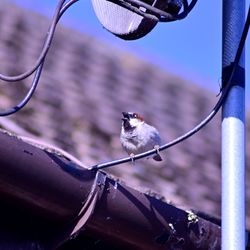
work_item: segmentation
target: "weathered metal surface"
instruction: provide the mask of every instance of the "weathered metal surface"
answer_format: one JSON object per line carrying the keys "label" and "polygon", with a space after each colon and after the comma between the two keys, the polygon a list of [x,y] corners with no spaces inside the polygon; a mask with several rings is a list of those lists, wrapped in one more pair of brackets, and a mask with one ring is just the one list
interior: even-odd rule
{"label": "weathered metal surface", "polygon": [[103,188],[102,194],[96,205],[93,215],[85,226],[86,232],[90,231],[92,234],[117,246],[124,247],[125,245],[129,249],[220,249],[220,227],[197,216],[190,211],[184,211],[164,202],[160,200],[120,184],[113,180],[107,178],[105,185],[99,188]]}
{"label": "weathered metal surface", "polygon": [[46,214],[53,219],[68,220],[78,212],[86,198],[94,180],[95,174],[85,170],[64,158],[40,149],[23,142],[15,137],[7,134],[0,133],[0,197],[4,196],[9,200],[16,201],[18,205],[22,204],[39,213]]}
{"label": "weathered metal surface", "polygon": [[67,241],[78,239],[78,244],[84,244],[85,237],[90,237],[99,242],[111,245],[111,249],[119,248],[136,249],[220,249],[220,226],[196,216],[193,212],[179,209],[155,197],[140,192],[126,186],[100,172],[86,170],[65,158],[54,153],[44,151],[7,134],[0,133],[0,198],[3,202],[1,208],[1,216],[5,218],[5,224],[11,225],[9,232],[4,226],[0,226],[0,231],[7,232],[11,235],[17,235],[22,231],[23,242],[30,243],[33,247],[26,249],[48,249],[57,247]]}

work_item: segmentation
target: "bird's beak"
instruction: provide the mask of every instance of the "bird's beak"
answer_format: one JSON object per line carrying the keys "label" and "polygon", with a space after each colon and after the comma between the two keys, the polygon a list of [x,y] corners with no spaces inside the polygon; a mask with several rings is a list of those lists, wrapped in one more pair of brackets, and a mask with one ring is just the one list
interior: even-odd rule
{"label": "bird's beak", "polygon": [[125,121],[125,120],[129,120],[129,116],[128,112],[122,112],[123,116],[122,120]]}
{"label": "bird's beak", "polygon": [[122,121],[123,121],[122,125],[125,130],[129,130],[133,128],[130,123],[130,113],[128,112],[122,112],[123,116]]}

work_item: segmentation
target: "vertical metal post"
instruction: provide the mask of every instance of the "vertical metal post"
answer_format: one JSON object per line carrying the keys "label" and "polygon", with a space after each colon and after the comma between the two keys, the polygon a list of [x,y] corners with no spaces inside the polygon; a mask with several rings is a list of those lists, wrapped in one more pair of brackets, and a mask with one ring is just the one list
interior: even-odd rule
{"label": "vertical metal post", "polygon": [[[243,52],[239,65],[236,70],[232,82],[233,85],[230,90],[222,110],[222,250],[241,250],[245,249],[245,83],[244,60],[244,54]],[[237,50],[244,25],[245,19],[245,0],[223,0],[223,34],[222,75],[224,79],[230,70]]]}

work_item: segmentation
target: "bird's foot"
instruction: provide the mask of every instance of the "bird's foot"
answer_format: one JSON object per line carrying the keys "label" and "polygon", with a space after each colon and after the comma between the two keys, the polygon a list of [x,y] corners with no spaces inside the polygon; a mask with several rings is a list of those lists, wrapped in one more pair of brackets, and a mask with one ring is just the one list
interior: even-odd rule
{"label": "bird's foot", "polygon": [[133,166],[135,163],[135,158],[134,160],[135,154],[134,153],[130,153],[130,155],[129,155],[131,159]]}

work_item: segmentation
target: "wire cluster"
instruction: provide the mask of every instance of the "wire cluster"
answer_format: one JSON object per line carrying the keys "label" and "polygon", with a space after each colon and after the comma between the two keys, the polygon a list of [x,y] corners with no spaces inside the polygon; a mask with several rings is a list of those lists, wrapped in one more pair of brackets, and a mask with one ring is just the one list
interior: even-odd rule
{"label": "wire cluster", "polygon": [[189,4],[188,0],[181,0],[182,7],[181,5],[181,7],[182,11],[178,14],[169,13],[154,6],[154,3],[151,5],[145,2],[146,1],[136,0],[107,0],[109,1],[119,5],[140,15],[146,18],[159,22],[169,22],[184,19],[191,11],[197,2],[199,0],[192,0]]}
{"label": "wire cluster", "polygon": [[1,74],[0,75],[0,79],[7,82],[17,82],[27,78],[33,74],[34,74],[33,80],[30,88],[25,97],[15,106],[3,111],[0,111],[0,116],[7,116],[15,113],[24,107],[29,101],[33,95],[37,87],[42,71],[45,59],[50,47],[55,32],[56,26],[59,20],[63,14],[71,5],[80,0],[71,0],[66,3],[65,4],[66,0],[60,0],[56,8],[55,13],[53,17],[52,22],[50,26],[40,55],[37,60],[34,64],[32,68],[21,74],[16,76],[9,76]]}

